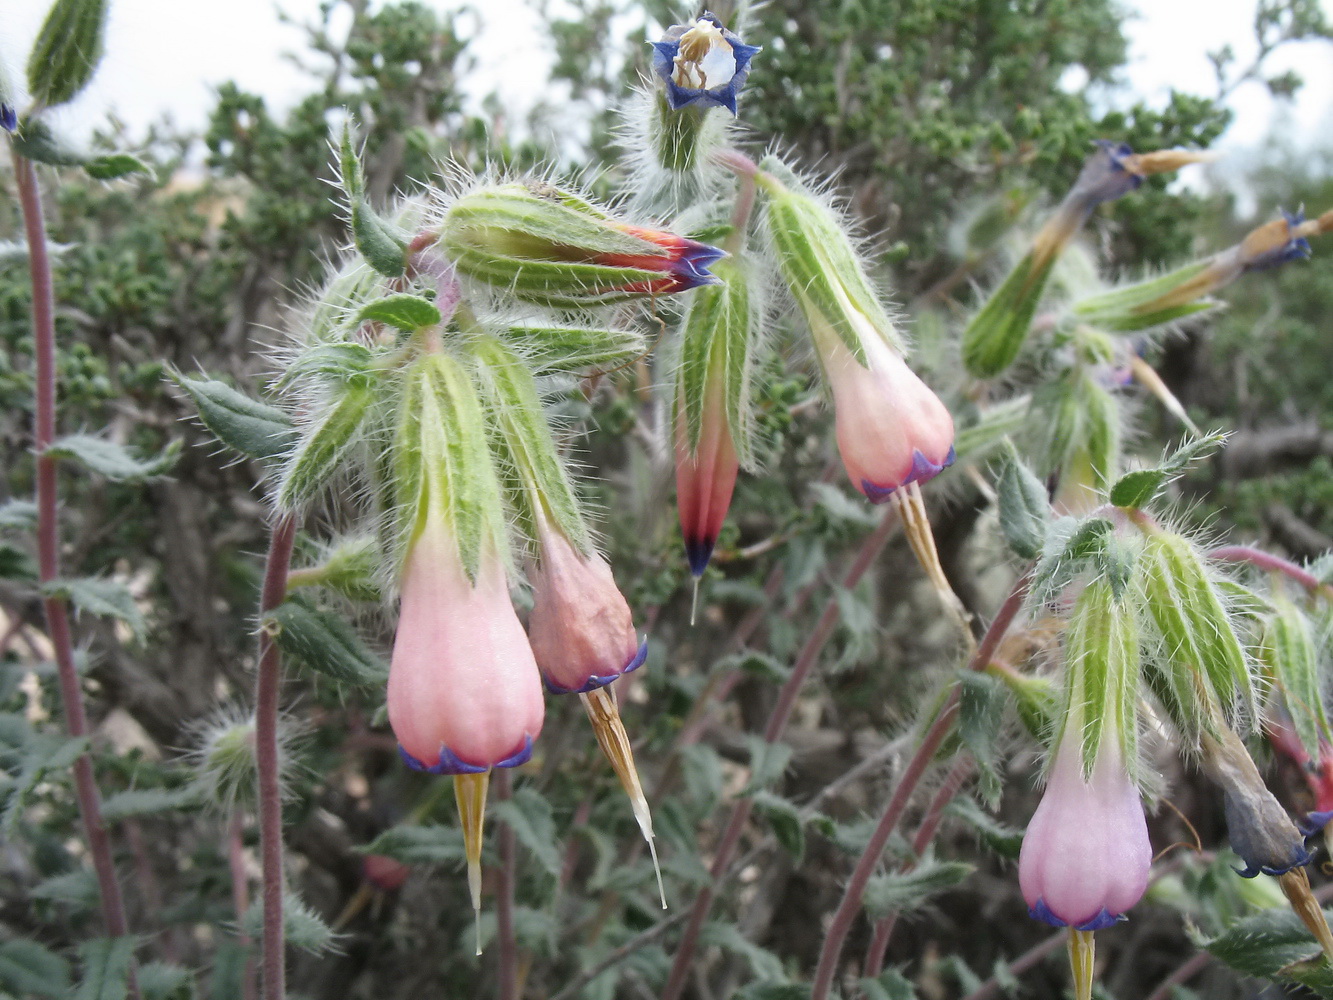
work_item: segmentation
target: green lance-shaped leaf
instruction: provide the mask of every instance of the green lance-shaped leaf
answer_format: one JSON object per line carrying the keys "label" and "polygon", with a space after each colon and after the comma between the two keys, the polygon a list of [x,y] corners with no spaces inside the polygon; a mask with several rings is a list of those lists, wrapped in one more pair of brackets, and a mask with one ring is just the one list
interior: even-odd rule
{"label": "green lance-shaped leaf", "polygon": [[82,968],[82,977],[79,985],[72,1000],[124,1000],[128,992],[136,940],[132,935],[114,938],[98,938],[87,941],[80,946],[79,951]]}
{"label": "green lance-shaped leaf", "polygon": [[291,511],[312,500],[337,472],[359,440],[361,431],[375,398],[375,392],[370,386],[350,383],[342,387],[341,394],[309,428],[302,437],[283,473],[275,501],[280,509]]}
{"label": "green lance-shaped leaf", "polygon": [[1285,908],[1273,908],[1237,921],[1215,937],[1197,942],[1217,958],[1246,975],[1273,978],[1290,973],[1303,960],[1318,955],[1320,946],[1295,913]]}
{"label": "green lance-shaped leaf", "polygon": [[753,263],[740,254],[714,264],[713,271],[721,283],[695,290],[681,323],[681,358],[678,379],[678,403],[685,411],[690,452],[697,451],[703,430],[704,414],[711,384],[720,381],[727,423],[739,462],[744,468],[753,469],[751,389],[754,357],[760,342],[758,301],[753,288]]}
{"label": "green lance-shaped leaf", "polygon": [[791,854],[794,860],[799,863],[805,851],[805,838],[804,821],[799,808],[789,800],[768,791],[760,791],[753,796],[754,809],[756,813],[767,821],[780,845]]}
{"label": "green lance-shaped leaf", "polygon": [[4,802],[4,813],[0,826],[7,838],[12,838],[30,798],[39,784],[49,775],[63,775],[68,773],[77,759],[89,749],[88,737],[68,737],[39,733],[28,735],[22,744],[17,777],[6,788],[7,796]]}
{"label": "green lance-shaped leaf", "polygon": [[361,344],[352,342],[339,342],[327,343],[318,342],[301,352],[286,369],[277,384],[280,389],[307,378],[317,378],[325,382],[358,384],[364,386],[370,385],[374,380],[376,355],[371,349]]}
{"label": "green lance-shaped leaf", "polygon": [[299,435],[290,416],[284,411],[256,400],[218,380],[189,378],[178,372],[172,372],[171,376],[178,386],[188,394],[197,407],[201,421],[221,442],[245,456],[271,461],[286,457],[297,442]]}
{"label": "green lance-shaped leaf", "polygon": [[773,156],[764,159],[757,180],[765,201],[764,222],[777,256],[780,273],[812,329],[826,327],[834,330],[854,356],[864,363],[863,336],[877,334],[901,354],[905,350],[872,287],[860,260],[837,215],[810,193],[787,167]]}
{"label": "green lance-shaped leaf", "polygon": [[1154,660],[1154,669],[1162,675],[1154,684],[1185,739],[1194,744],[1203,732],[1216,735],[1214,720],[1218,710],[1231,717],[1239,710],[1253,718],[1254,694],[1252,678],[1244,650],[1219,591],[1193,545],[1185,538],[1162,530],[1148,535],[1140,557],[1139,583],[1142,589],[1142,600],[1161,643],[1161,652]]}
{"label": "green lance-shaped leaf", "polygon": [[404,554],[432,508],[444,519],[457,541],[465,572],[474,580],[483,547],[489,544],[495,552],[506,552],[503,499],[486,433],[486,419],[470,370],[458,359],[441,351],[421,356],[405,371],[391,466],[397,539]]}
{"label": "green lance-shaped leaf", "polygon": [[34,42],[27,64],[28,89],[37,106],[54,107],[68,102],[87,86],[104,54],[104,35],[109,4],[108,0],[55,0]]}
{"label": "green lance-shaped leaf", "polygon": [[1072,517],[1063,517],[1050,525],[1041,557],[1034,568],[1032,589],[1033,599],[1044,602],[1050,601],[1078,576],[1093,567],[1102,564],[1102,555],[1110,544],[1109,540],[1115,525],[1104,517],[1091,517],[1080,520]]}
{"label": "green lance-shaped leaf", "polygon": [[404,293],[386,296],[368,303],[362,307],[357,316],[358,321],[374,321],[388,324],[410,334],[421,328],[438,324],[441,320],[441,313],[434,303],[420,296]]}
{"label": "green lance-shaped leaf", "polygon": [[1106,489],[1120,466],[1122,449],[1122,422],[1119,405],[1114,395],[1082,369],[1077,369],[1043,388],[1035,399],[1035,420],[1038,427],[1044,428],[1042,471],[1059,472],[1060,482],[1056,497],[1075,501],[1081,497],[1069,494],[1076,488],[1097,493]]}
{"label": "green lance-shaped leaf", "polygon": [[742,791],[742,795],[750,795],[768,787],[779,780],[789,765],[793,754],[793,749],[789,744],[772,742],[760,736],[749,736],[746,741],[749,748],[751,773],[748,783]]}
{"label": "green lance-shaped leaf", "polygon": [[16,153],[29,160],[53,166],[81,167],[89,176],[99,180],[112,180],[137,172],[152,173],[148,165],[129,153],[94,153],[87,150],[50,126],[46,121],[29,118],[23,121],[19,132],[10,137]]}
{"label": "green lance-shaped leaf", "polygon": [[994,664],[986,670],[1004,683],[1012,694],[1020,720],[1031,736],[1041,745],[1049,747],[1053,735],[1056,731],[1061,699],[1058,689],[1048,677],[1020,673],[1010,668],[1002,668]]}
{"label": "green lance-shaped leaf", "polygon": [[126,623],[137,638],[142,636],[146,628],[144,617],[131,593],[124,585],[115,580],[88,578],[56,579],[43,584],[42,591],[45,596],[65,599],[81,611],[94,615],[116,618]]}
{"label": "green lance-shaped leaf", "polygon": [[137,971],[137,979],[142,1000],[195,1000],[197,995],[194,971],[179,966],[160,962],[150,962],[140,966]]}
{"label": "green lance-shaped leaf", "polygon": [[141,481],[165,475],[175,463],[181,450],[180,441],[172,442],[160,454],[148,459],[137,459],[125,446],[91,435],[75,434],[59,438],[48,447],[46,454],[52,457],[75,460],[91,470],[111,480],[120,482]]}
{"label": "green lance-shaped leaf", "polygon": [[[318,913],[294,893],[286,892],[282,902],[284,936],[287,943],[312,955],[318,955],[332,950],[337,946],[338,935],[323,919]],[[254,900],[240,921],[241,930],[253,940],[262,936],[263,911],[263,899],[262,895]]]}
{"label": "green lance-shaped leaf", "polygon": [[986,301],[964,330],[962,342],[962,356],[967,371],[978,378],[992,378],[1002,373],[1016,360],[1025,342],[1056,258],[1050,254],[1040,255],[1033,251],[1025,255]]}
{"label": "green lance-shaped leaf", "polygon": [[1160,466],[1131,471],[1121,476],[1112,486],[1109,492],[1110,503],[1125,508],[1141,508],[1154,499],[1170,480],[1220,445],[1225,440],[1226,434],[1215,433],[1191,438],[1163,460]]}
{"label": "green lance-shaped leaf", "polygon": [[288,590],[317,586],[326,587],[355,601],[376,602],[383,598],[378,578],[380,562],[380,542],[374,535],[364,534],[338,539],[323,551],[319,564],[292,570],[288,577]]}
{"label": "green lance-shaped leaf", "polygon": [[532,375],[509,348],[493,337],[481,338],[474,343],[494,444],[515,484],[510,493],[527,537],[536,539],[539,516],[552,521],[567,538],[584,553],[591,551],[591,541],[578,500],[559,455]]}
{"label": "green lance-shaped leaf", "polygon": [[104,800],[102,812],[104,819],[109,822],[130,818],[159,814],[164,812],[197,808],[203,804],[200,788],[192,784],[179,788],[172,789],[164,788],[132,789],[111,794]]}
{"label": "green lance-shaped leaf", "polygon": [[1006,698],[1003,685],[989,674],[965,670],[959,678],[960,697],[957,730],[962,743],[972,755],[977,765],[983,797],[991,807],[998,806],[1002,789],[1000,776],[997,769],[997,745],[1000,735]]}
{"label": "green lance-shaped leaf", "polygon": [[1104,738],[1118,739],[1126,768],[1133,772],[1137,759],[1137,710],[1140,640],[1136,608],[1123,596],[1117,596],[1109,581],[1096,578],[1088,583],[1077,599],[1065,635],[1065,699],[1064,726],[1078,726],[1082,734],[1081,758],[1084,777],[1089,780]]}
{"label": "green lance-shaped leaf", "polygon": [[405,273],[407,240],[397,225],[378,214],[372,207],[366,197],[363,167],[352,138],[351,121],[345,124],[339,144],[338,157],[341,183],[348,203],[349,221],[355,245],[361,255],[375,270],[388,277],[398,277]]}
{"label": "green lance-shaped leaf", "polygon": [[1219,303],[1209,299],[1179,303],[1172,303],[1171,294],[1194,281],[1208,266],[1208,261],[1199,261],[1149,280],[1132,284],[1081,300],[1073,306],[1072,314],[1080,320],[1102,330],[1118,333],[1131,333],[1177,321],[1217,307]]}
{"label": "green lance-shaped leaf", "polygon": [[1282,694],[1295,731],[1310,757],[1317,761],[1320,757],[1320,740],[1333,742],[1333,736],[1324,704],[1320,674],[1320,647],[1311,620],[1278,587],[1272,597],[1274,612],[1265,622],[1259,655]]}
{"label": "green lance-shaped leaf", "polygon": [[1011,549],[1023,559],[1035,559],[1043,550],[1050,518],[1050,505],[1045,486],[1022,461],[1011,442],[1006,442],[1001,472],[997,486],[1000,528]]}
{"label": "green lance-shaped leaf", "polygon": [[867,885],[864,898],[865,909],[873,919],[879,919],[891,913],[909,912],[923,906],[931,896],[958,886],[975,871],[975,866],[964,862],[939,861],[927,856],[910,870],[874,876]]}
{"label": "green lance-shaped leaf", "polygon": [[0,944],[0,987],[18,996],[33,996],[55,1000],[66,1000],[70,993],[70,967],[66,960],[38,942],[21,938],[13,938]]}
{"label": "green lance-shaped leaf", "polygon": [[505,340],[521,354],[524,363],[536,372],[578,373],[588,368],[621,365],[645,354],[649,347],[640,334],[633,331],[531,324],[514,324],[506,329]]}
{"label": "green lance-shaped leaf", "polygon": [[462,864],[466,857],[462,831],[458,826],[419,825],[401,824],[383,832],[370,844],[356,849],[361,853],[385,855],[409,865],[440,865],[457,866]]}
{"label": "green lance-shaped leaf", "polygon": [[388,670],[383,660],[366,647],[354,628],[347,622],[345,616],[319,610],[301,598],[291,597],[265,616],[264,626],[272,631],[278,646],[313,670],[341,683],[373,689],[381,688],[387,682]]}
{"label": "green lance-shaped leaf", "polygon": [[558,876],[563,864],[563,856],[552,805],[544,796],[528,784],[517,789],[510,799],[496,802],[491,807],[494,817],[511,826],[520,842],[528,849],[550,876]]}

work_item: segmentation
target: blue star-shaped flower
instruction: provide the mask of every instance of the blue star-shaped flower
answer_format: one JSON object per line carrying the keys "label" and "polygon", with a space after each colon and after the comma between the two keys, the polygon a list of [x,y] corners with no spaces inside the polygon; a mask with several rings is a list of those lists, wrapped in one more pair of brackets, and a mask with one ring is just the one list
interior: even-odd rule
{"label": "blue star-shaped flower", "polygon": [[[1311,255],[1311,246],[1305,237],[1297,237],[1262,249],[1244,263],[1245,272],[1274,268],[1294,260],[1305,259]],[[1299,209],[1293,213],[1283,212],[1289,234],[1305,221],[1303,209]]]}
{"label": "blue star-shaped flower", "polygon": [[737,97],[747,78],[752,59],[762,48],[744,44],[738,36],[726,29],[713,14],[705,13],[693,23],[671,26],[661,41],[653,43],[653,71],[665,81],[667,102],[673,111],[694,104],[702,107],[717,106],[725,108],[735,115],[737,111]]}

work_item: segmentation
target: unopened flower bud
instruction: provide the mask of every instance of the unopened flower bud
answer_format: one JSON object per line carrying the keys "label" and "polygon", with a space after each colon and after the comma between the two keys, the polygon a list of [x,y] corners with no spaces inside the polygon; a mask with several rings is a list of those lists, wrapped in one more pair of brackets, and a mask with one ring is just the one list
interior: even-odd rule
{"label": "unopened flower bud", "polygon": [[653,43],[653,70],[663,82],[665,96],[671,110],[678,111],[692,105],[701,107],[718,106],[737,114],[737,97],[748,75],[751,59],[762,49],[745,44],[710,13],[705,13],[691,23],[672,25],[660,41]]}
{"label": "unopened flower bud", "polygon": [[461,274],[533,303],[560,308],[588,307],[641,297],[677,292],[715,281],[707,268],[724,254],[722,250],[667,232],[636,227],[613,219],[571,193],[540,182],[493,185],[462,197],[449,208],[440,226],[440,245]]}
{"label": "unopened flower bud", "polygon": [[530,574],[534,603],[528,630],[533,653],[549,690],[555,693],[587,692],[610,683],[622,675],[638,668],[646,658],[647,642],[640,643],[633,627],[631,612],[614,579],[609,565],[597,552],[580,553],[558,529],[543,519],[538,526],[540,557]]}
{"label": "unopened flower bud", "polygon": [[362,872],[364,880],[382,891],[395,891],[403,886],[411,874],[411,868],[395,858],[386,855],[370,854],[363,857]]}

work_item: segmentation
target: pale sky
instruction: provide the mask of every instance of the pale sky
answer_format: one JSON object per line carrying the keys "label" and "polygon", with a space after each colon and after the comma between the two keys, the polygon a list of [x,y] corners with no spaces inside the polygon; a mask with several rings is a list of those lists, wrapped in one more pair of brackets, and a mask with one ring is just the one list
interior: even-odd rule
{"label": "pale sky", "polygon": [[[199,128],[205,120],[212,87],[228,78],[265,96],[274,108],[286,107],[306,91],[306,78],[283,54],[303,51],[299,30],[278,20],[279,8],[298,21],[314,20],[320,0],[113,0],[106,58],[92,88],[60,116],[70,130],[85,131],[112,109],[136,129],[168,113],[181,125]],[[1125,5],[1135,13],[1127,25],[1132,51],[1126,76],[1129,90],[1111,98],[1113,105],[1127,105],[1139,96],[1160,107],[1172,87],[1204,96],[1215,92],[1213,74],[1205,53],[1230,42],[1243,65],[1254,52],[1250,26],[1256,0],[1136,0]],[[1271,60],[1270,73],[1294,67],[1307,81],[1295,104],[1276,103],[1259,83],[1245,84],[1230,100],[1237,118],[1218,148],[1241,159],[1279,125],[1300,144],[1330,134],[1333,123],[1333,45],[1323,42],[1292,45]],[[532,103],[552,59],[528,0],[476,0],[481,33],[471,49],[477,64],[469,87],[477,100],[496,89],[517,120]],[[22,60],[47,6],[45,0],[0,0],[0,55],[15,81],[22,79]],[[458,8],[456,0],[431,0],[441,8]]]}

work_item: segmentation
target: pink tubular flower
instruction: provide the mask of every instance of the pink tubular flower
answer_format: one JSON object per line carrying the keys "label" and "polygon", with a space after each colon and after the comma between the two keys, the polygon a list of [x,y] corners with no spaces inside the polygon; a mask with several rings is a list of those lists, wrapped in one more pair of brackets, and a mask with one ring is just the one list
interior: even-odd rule
{"label": "pink tubular flower", "polygon": [[405,761],[412,767],[436,774],[482,773],[493,767],[516,766],[528,760],[545,715],[542,688],[533,653],[511,603],[504,569],[496,553],[483,550],[474,584],[465,573],[454,537],[433,509],[409,552],[402,580],[400,617],[392,656],[388,689],[388,715]]}
{"label": "pink tubular flower", "polygon": [[872,329],[859,339],[867,360],[863,366],[834,331],[825,329],[815,338],[834,398],[837,438],[842,460],[853,483],[871,502],[882,503],[900,486],[931,479],[954,461],[954,427],[951,414],[933,391],[912,372],[903,358]]}
{"label": "pink tubular flower", "polygon": [[1055,926],[1068,926],[1084,931],[1101,929],[1114,923],[1141,898],[1147,886],[1152,855],[1141,798],[1123,765],[1117,739],[1104,738],[1089,781],[1083,779],[1080,748],[1081,728],[1071,719],[1056,751],[1045,792],[1024,836],[1019,863],[1020,884],[1032,916]]}
{"label": "pink tubular flower", "polygon": [[730,505],[739,470],[738,458],[727,419],[721,378],[714,378],[708,387],[698,445],[694,452],[690,450],[688,421],[680,406],[676,410],[675,433],[675,452],[678,513],[691,572],[696,578],[701,577],[707,567]]}
{"label": "pink tubular flower", "polygon": [[643,664],[648,644],[638,642],[627,602],[617,587],[608,564],[599,554],[581,555],[561,532],[543,519],[539,521],[540,564],[530,574],[535,596],[528,631],[531,647],[548,689],[555,693],[585,693],[605,685]]}

